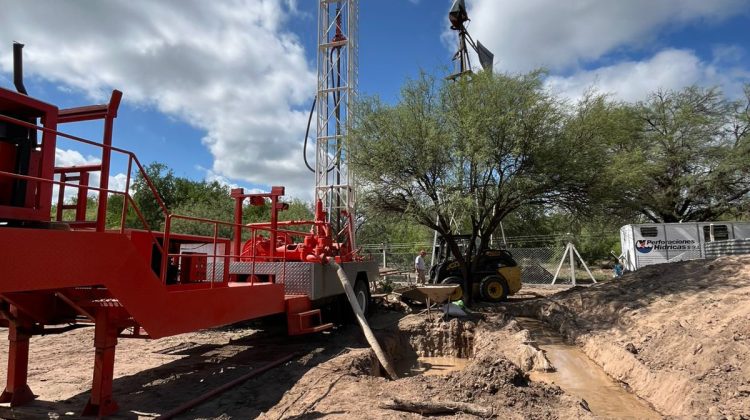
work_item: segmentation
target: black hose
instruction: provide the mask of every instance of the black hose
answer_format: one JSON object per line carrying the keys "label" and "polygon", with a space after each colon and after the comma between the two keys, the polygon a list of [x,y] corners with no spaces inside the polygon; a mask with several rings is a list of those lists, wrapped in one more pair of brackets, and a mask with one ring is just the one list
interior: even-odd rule
{"label": "black hose", "polygon": [[306,131],[304,140],[303,151],[303,156],[304,162],[306,166],[311,172],[315,172],[315,169],[311,167],[307,159],[306,152],[311,121],[316,104],[317,96],[313,101],[309,114]]}
{"label": "black hose", "polygon": [[[312,168],[308,161],[306,152],[311,122],[317,99],[317,96],[313,101],[309,114],[303,145],[303,159],[306,167],[312,172],[316,172],[314,168]],[[340,145],[337,145],[337,149],[336,158],[331,167],[327,168],[326,173],[330,173],[339,163],[340,159]],[[338,88],[341,84],[341,78],[340,71],[338,72],[338,79],[334,78],[333,71],[330,71],[331,75],[331,84]],[[337,110],[340,105],[340,93],[335,90],[332,93],[334,102],[334,106]],[[333,69],[333,54],[335,49],[340,55],[340,50],[336,48],[331,51],[329,58],[329,64]],[[337,57],[337,63],[341,58]]]}

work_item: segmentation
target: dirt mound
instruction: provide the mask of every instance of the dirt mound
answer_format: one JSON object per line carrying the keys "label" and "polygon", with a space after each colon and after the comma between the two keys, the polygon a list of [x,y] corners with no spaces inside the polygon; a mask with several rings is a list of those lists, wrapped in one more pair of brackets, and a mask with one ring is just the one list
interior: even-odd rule
{"label": "dirt mound", "polygon": [[510,305],[509,312],[540,319],[555,327],[565,336],[581,345],[586,354],[601,366],[609,375],[623,383],[665,415],[688,416],[726,416],[750,418],[750,270],[750,256],[737,256],[708,261],[695,261],[649,266],[615,281],[586,288],[574,288],[545,299]]}
{"label": "dirt mound", "polygon": [[[504,350],[510,351],[511,343],[521,343],[511,337],[519,333],[501,316],[495,316],[492,320],[476,324],[470,321],[430,322],[421,317],[409,316],[401,320],[397,328],[379,332],[379,339],[396,363],[406,358],[421,356],[450,356],[470,358],[466,368],[443,375],[420,375],[389,381],[378,375],[377,363],[369,350],[359,349],[330,360],[312,369],[288,392],[277,405],[263,415],[265,419],[334,417],[351,418],[422,418],[418,414],[382,408],[383,404],[395,399],[423,403],[452,404],[467,404],[491,411],[492,415],[501,418],[577,418],[590,416],[577,399],[566,395],[556,386],[529,382],[525,371],[504,356]],[[457,418],[475,418],[469,414],[458,413]]]}

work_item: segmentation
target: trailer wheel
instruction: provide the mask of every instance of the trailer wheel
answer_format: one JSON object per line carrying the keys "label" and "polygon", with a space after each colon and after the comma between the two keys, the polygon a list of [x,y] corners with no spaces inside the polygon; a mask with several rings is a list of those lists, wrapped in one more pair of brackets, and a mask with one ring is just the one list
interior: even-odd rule
{"label": "trailer wheel", "polygon": [[480,294],[483,300],[490,302],[500,302],[506,300],[509,294],[509,288],[505,279],[497,275],[490,275],[481,280],[480,287]]}
{"label": "trailer wheel", "polygon": [[358,273],[353,289],[356,299],[358,303],[362,309],[365,316],[369,315],[371,307],[371,298],[368,278],[365,273]]}
{"label": "trailer wheel", "polygon": [[451,285],[452,284],[456,284],[460,286],[452,293],[450,297],[449,296],[450,301],[455,301],[460,300],[464,297],[463,286],[463,280],[459,277],[455,276],[451,276],[441,281],[441,284]]}

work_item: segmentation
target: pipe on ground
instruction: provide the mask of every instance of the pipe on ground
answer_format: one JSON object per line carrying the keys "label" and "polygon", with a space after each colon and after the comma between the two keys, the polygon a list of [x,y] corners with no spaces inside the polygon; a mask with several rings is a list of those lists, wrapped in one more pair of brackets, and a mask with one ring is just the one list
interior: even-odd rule
{"label": "pipe on ground", "polygon": [[296,356],[296,352],[288,355],[255,369],[244,375],[204,394],[156,418],[162,420],[171,419],[178,415],[183,413],[208,400],[226,391],[231,389],[253,377],[273,368],[290,360]]}

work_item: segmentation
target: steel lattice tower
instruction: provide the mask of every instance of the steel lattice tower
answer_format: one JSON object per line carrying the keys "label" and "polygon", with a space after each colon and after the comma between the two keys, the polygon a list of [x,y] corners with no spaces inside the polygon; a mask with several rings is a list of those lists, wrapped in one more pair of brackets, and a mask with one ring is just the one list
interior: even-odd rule
{"label": "steel lattice tower", "polygon": [[356,96],[358,71],[357,42],[358,0],[320,0],[318,19],[317,84],[316,177],[316,198],[321,200],[328,215],[328,221],[338,234],[336,238],[341,242],[349,240],[353,250],[355,245],[351,223],[353,216],[355,200],[352,175],[347,166],[348,154],[347,134],[350,130],[352,106]]}

